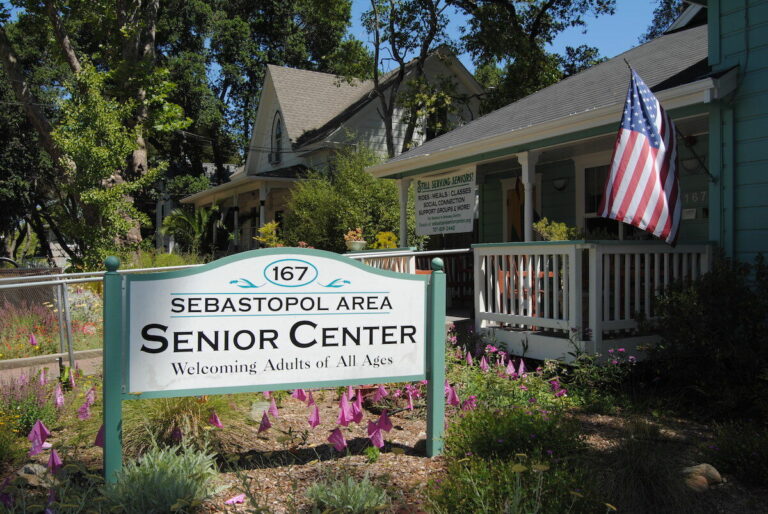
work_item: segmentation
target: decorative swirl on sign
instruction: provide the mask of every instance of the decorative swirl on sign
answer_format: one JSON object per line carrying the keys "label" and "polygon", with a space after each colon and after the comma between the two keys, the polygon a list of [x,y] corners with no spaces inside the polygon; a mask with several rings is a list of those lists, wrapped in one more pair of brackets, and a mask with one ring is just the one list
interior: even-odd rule
{"label": "decorative swirl on sign", "polygon": [[250,280],[243,278],[239,278],[241,279],[232,280],[228,283],[232,284],[236,284],[238,287],[243,288],[258,288],[263,286],[265,284],[257,285],[253,284]]}
{"label": "decorative swirl on sign", "polygon": [[340,288],[350,284],[352,283],[348,280],[342,280],[341,278],[337,278],[330,282],[329,284],[325,285],[319,284],[323,287],[332,288]]}

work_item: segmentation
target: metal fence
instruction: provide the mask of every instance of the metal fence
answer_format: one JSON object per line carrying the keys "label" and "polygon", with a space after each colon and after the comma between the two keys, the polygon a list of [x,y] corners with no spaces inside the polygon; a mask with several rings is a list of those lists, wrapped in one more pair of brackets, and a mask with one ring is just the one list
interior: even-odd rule
{"label": "metal fence", "polygon": [[[101,290],[101,285],[104,272],[64,273],[57,269],[47,269],[21,269],[1,270],[0,279],[0,355],[11,356],[17,349],[13,345],[26,344],[35,347],[39,355],[49,355],[57,353],[68,361],[71,368],[75,363],[75,350],[80,346],[101,342],[102,318],[103,308]],[[157,268],[147,268],[120,270],[119,273],[156,272],[189,268],[197,265]]]}

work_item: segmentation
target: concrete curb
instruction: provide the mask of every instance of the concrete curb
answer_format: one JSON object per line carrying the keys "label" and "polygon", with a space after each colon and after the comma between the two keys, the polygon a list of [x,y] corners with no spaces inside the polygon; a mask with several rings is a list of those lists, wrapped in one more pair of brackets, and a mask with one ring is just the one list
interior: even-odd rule
{"label": "concrete curb", "polygon": [[[43,355],[31,357],[5,360],[0,360],[0,370],[23,368],[43,365],[57,362],[59,358],[63,358],[67,362],[70,354],[66,353],[58,353],[56,354]],[[74,351],[74,356],[76,360],[95,358],[100,358],[102,355],[102,349],[94,349],[90,350]]]}

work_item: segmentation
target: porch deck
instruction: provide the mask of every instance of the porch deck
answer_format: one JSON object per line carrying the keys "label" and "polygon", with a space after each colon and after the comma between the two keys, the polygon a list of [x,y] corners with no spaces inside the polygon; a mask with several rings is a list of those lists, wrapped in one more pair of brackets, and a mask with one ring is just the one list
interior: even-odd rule
{"label": "porch deck", "polygon": [[462,296],[467,273],[471,273],[475,329],[486,333],[515,354],[538,359],[571,360],[574,350],[604,355],[610,347],[623,347],[630,351],[638,346],[653,341],[653,335],[637,335],[637,318],[640,314],[649,319],[656,315],[654,297],[676,280],[695,280],[710,269],[714,245],[708,244],[681,244],[673,248],[661,242],[635,241],[553,241],[544,242],[478,244],[469,249],[426,252],[416,252],[408,249],[386,252],[368,252],[349,256],[376,267],[410,273],[417,273],[417,260],[439,256],[446,260],[449,290],[449,303]]}

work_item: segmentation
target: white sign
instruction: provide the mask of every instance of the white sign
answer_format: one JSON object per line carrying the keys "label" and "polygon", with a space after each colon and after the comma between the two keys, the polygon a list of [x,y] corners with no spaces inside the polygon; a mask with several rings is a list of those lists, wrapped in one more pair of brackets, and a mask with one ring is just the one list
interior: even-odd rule
{"label": "white sign", "polygon": [[172,277],[159,279],[146,275],[127,278],[130,321],[127,348],[129,367],[126,393],[130,393],[345,380],[372,380],[420,376],[425,374],[426,334],[426,282],[419,278],[397,278],[385,272],[370,271],[346,257],[324,257],[320,251],[287,249],[283,252],[223,260],[222,264],[204,271],[171,272]]}
{"label": "white sign", "polygon": [[475,190],[475,170],[465,170],[452,174],[416,181],[416,234],[423,235],[469,232],[473,231],[473,223],[476,199]]}

